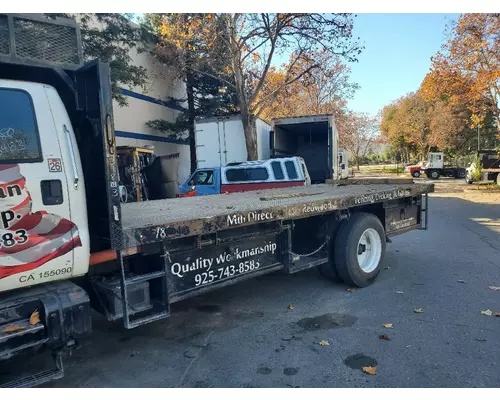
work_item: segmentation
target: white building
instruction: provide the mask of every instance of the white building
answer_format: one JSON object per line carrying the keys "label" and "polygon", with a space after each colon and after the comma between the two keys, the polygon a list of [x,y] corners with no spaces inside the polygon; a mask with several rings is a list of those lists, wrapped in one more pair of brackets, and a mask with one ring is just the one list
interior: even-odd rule
{"label": "white building", "polygon": [[155,130],[145,125],[150,120],[161,119],[174,123],[180,111],[179,106],[170,102],[167,98],[186,99],[185,86],[182,81],[167,78],[165,68],[153,57],[147,52],[138,53],[134,48],[130,52],[133,64],[147,69],[149,80],[146,90],[141,87],[121,87],[121,93],[127,98],[128,106],[121,106],[114,100],[113,105],[115,133],[117,146],[139,146],[150,145],[154,147],[154,154],[158,156],[168,154],[179,153],[179,161],[178,178],[179,182],[184,182],[190,174],[190,153],[186,133],[186,139],[176,139],[168,136],[164,133]]}
{"label": "white building", "polygon": [[178,98],[186,98],[185,85],[180,81],[175,82],[167,80],[162,73],[162,69],[158,62],[146,52],[138,54],[134,49],[131,54],[134,64],[146,68],[150,77],[148,87],[145,92],[141,87],[129,89],[122,86],[121,93],[127,97],[128,106],[120,106],[115,100],[113,109],[114,115],[115,132],[117,139],[117,145],[142,146],[146,144],[154,146],[154,155],[161,155],[179,152],[179,169],[178,174],[179,182],[184,182],[190,174],[190,156],[188,140],[168,137],[164,133],[156,131],[145,124],[150,120],[161,119],[174,123],[180,111],[179,106],[166,99],[169,97]]}

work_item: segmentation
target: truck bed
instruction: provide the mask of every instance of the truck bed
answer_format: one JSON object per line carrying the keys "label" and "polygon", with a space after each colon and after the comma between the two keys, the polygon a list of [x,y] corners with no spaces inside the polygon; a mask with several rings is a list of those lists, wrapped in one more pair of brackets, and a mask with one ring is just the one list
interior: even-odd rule
{"label": "truck bed", "polygon": [[416,196],[434,191],[434,184],[374,184],[337,186],[326,184],[286,188],[207,196],[170,199],[122,204],[122,248],[137,246],[142,244],[158,242],[163,240],[211,233],[225,229],[275,221],[307,217],[363,205],[407,197]]}

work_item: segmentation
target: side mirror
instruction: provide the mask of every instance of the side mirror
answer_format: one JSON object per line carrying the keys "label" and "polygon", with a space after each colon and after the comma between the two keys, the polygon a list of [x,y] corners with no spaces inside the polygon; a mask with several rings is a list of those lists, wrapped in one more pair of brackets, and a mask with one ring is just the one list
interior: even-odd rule
{"label": "side mirror", "polygon": [[194,186],[194,181],[192,180],[191,179],[188,183],[189,186]]}

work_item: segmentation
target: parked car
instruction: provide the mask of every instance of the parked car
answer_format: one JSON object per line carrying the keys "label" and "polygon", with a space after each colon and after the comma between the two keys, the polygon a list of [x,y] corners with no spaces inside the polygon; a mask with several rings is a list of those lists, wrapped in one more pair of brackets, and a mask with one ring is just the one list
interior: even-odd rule
{"label": "parked car", "polygon": [[179,186],[179,197],[198,196],[248,191],[255,190],[310,185],[311,181],[304,160],[300,157],[289,157],[287,158],[277,158],[261,161],[253,161],[230,164],[224,167],[202,168],[198,168],[187,180],[184,184]]}

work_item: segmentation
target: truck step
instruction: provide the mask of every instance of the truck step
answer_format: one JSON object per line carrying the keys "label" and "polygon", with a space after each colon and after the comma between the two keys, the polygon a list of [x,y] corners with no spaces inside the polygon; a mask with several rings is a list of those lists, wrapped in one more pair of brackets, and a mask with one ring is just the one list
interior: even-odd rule
{"label": "truck step", "polygon": [[148,315],[144,317],[128,321],[128,323],[126,327],[127,329],[131,329],[142,325],[166,318],[171,315],[169,311],[161,311],[156,313]]}
{"label": "truck step", "polygon": [[128,285],[136,283],[144,282],[149,281],[156,278],[160,278],[165,276],[165,271],[161,270],[163,271],[158,271],[145,274],[138,275],[125,279],[125,284]]}
{"label": "truck step", "polygon": [[39,372],[29,376],[25,377],[12,381],[0,385],[0,388],[29,388],[41,385],[45,383],[49,382],[53,380],[60,379],[64,376],[64,371],[61,356],[57,356],[55,360],[56,365],[54,369],[46,370]]}

